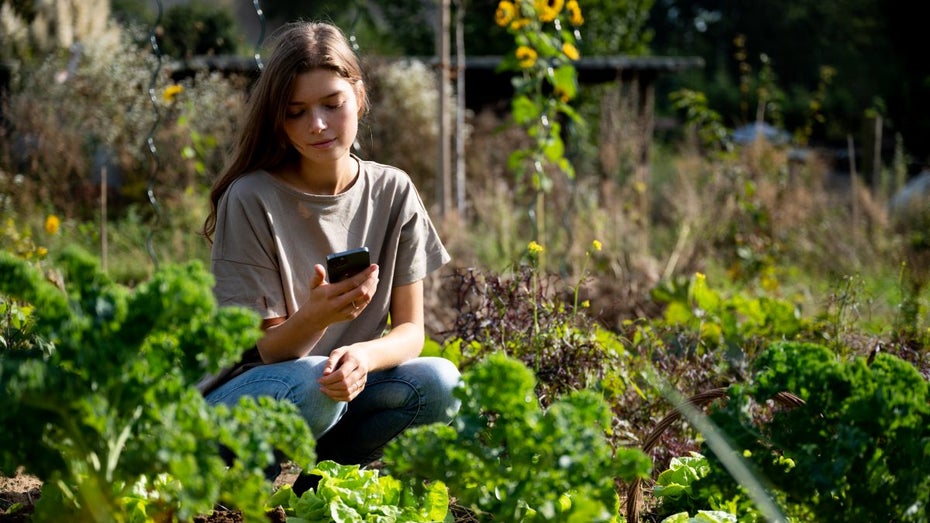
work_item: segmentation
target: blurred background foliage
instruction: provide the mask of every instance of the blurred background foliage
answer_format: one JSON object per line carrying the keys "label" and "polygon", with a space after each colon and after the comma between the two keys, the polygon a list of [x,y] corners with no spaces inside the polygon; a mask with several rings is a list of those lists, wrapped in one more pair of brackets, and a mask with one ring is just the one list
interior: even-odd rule
{"label": "blurred background foliage", "polygon": [[[555,178],[546,251],[559,275],[584,281],[582,293],[592,300],[592,310],[611,326],[654,309],[649,293],[658,283],[698,271],[720,274],[735,284],[775,292],[819,311],[830,307],[822,297],[842,288],[845,276],[869,274],[859,289],[872,311],[859,317],[878,328],[922,318],[925,306],[925,205],[894,213],[887,202],[927,161],[928,63],[921,59],[915,18],[875,0],[843,0],[827,4],[798,0],[779,6],[676,0],[582,1],[585,23],[579,28],[581,58],[603,55],[700,56],[706,67],[658,77],[648,181],[636,180],[631,148],[637,128],[606,142],[603,134],[615,123],[639,125],[622,112],[625,94],[612,84],[582,85],[575,107],[586,125],[565,125],[567,155],[575,167],[576,179]],[[221,168],[251,77],[203,69],[186,75],[168,75],[193,56],[234,57],[247,64],[263,35],[252,2],[164,1],[122,0],[54,1],[0,0],[0,59],[3,73],[2,138],[0,145],[0,211],[17,221],[9,237],[39,239],[46,215],[59,215],[68,238],[99,250],[106,239],[117,278],[136,282],[152,270],[140,262],[147,228],[166,258],[207,258],[208,245],[196,234],[205,213],[203,192]],[[360,154],[407,169],[429,205],[434,203],[438,92],[433,60],[438,3],[419,0],[298,3],[264,0],[265,37],[280,23],[297,18],[333,20],[355,39],[368,66],[373,107],[359,131]],[[519,259],[532,236],[530,203],[520,199],[506,156],[527,143],[497,107],[465,107],[466,213],[438,218],[458,264],[503,269]],[[494,21],[495,0],[452,1],[453,20],[461,13],[464,50],[469,56],[512,53],[513,41]],[[789,141],[733,146],[734,128],[762,120],[790,136]],[[611,253],[585,269],[586,247],[596,238]],[[864,181],[850,175],[849,141],[860,172],[874,175]],[[698,135],[720,138],[713,155]],[[878,141],[878,163],[865,153]],[[150,45],[153,34],[162,54],[160,63]],[[148,205],[152,188],[161,212]],[[108,198],[104,209],[100,202],[104,179]],[[647,215],[632,202],[649,201]],[[157,155],[145,144],[151,132]],[[452,313],[437,311],[436,324]]]}

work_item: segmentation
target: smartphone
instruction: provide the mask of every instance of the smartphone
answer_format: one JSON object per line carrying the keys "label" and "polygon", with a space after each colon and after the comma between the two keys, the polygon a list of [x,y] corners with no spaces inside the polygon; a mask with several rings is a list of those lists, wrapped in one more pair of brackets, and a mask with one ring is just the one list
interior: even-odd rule
{"label": "smartphone", "polygon": [[355,249],[329,254],[326,259],[327,265],[327,274],[330,283],[336,283],[357,274],[371,265],[369,251],[367,247],[361,247]]}

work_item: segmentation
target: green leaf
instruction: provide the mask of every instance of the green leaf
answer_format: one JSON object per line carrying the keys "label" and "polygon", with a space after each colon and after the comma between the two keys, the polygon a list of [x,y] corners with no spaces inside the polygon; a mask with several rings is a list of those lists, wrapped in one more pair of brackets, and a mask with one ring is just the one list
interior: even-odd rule
{"label": "green leaf", "polygon": [[569,99],[574,98],[577,94],[578,85],[577,80],[577,72],[574,66],[567,64],[557,67],[551,74],[550,79],[555,89],[560,92],[565,94]]}
{"label": "green leaf", "polygon": [[512,108],[512,115],[515,122],[519,125],[525,125],[531,122],[538,120],[541,114],[541,108],[527,96],[518,96],[513,99],[511,106]]}

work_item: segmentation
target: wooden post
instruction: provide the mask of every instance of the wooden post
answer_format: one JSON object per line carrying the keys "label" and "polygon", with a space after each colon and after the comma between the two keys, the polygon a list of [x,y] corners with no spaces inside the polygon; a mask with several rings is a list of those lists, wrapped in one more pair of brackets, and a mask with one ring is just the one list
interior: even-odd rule
{"label": "wooden post", "polygon": [[848,133],[847,138],[849,161],[851,193],[851,208],[853,229],[853,233],[857,244],[860,239],[859,234],[860,209],[859,194],[859,181],[856,167],[854,141],[852,135]]}
{"label": "wooden post", "polygon": [[465,210],[466,171],[465,160],[465,65],[466,55],[465,51],[464,28],[465,0],[456,0],[455,30],[456,38],[456,103],[455,148],[456,212],[460,217],[464,216]]}
{"label": "wooden post", "polygon": [[449,37],[450,17],[450,0],[441,0],[439,8],[439,22],[436,35],[436,47],[438,60],[439,102],[439,143],[437,177],[437,200],[440,216],[444,216],[451,207],[451,157],[449,101],[450,95],[450,41]]}
{"label": "wooden post", "polygon": [[103,272],[107,273],[108,264],[107,225],[107,193],[108,189],[107,174],[107,168],[105,166],[101,168],[101,177],[100,188],[101,194],[100,198],[101,216],[101,267]]}
{"label": "wooden post", "polygon": [[882,159],[881,155],[882,149],[882,138],[883,118],[879,113],[874,117],[873,140],[872,175],[872,189],[884,198],[891,194],[887,189],[882,181]]}

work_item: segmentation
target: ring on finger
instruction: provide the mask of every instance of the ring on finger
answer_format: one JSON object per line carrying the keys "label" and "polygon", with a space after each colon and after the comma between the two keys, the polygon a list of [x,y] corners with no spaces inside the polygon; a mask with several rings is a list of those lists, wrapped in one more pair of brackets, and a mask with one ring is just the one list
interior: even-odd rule
{"label": "ring on finger", "polygon": [[355,311],[359,310],[359,308],[357,304],[356,304],[354,300],[351,303]]}

